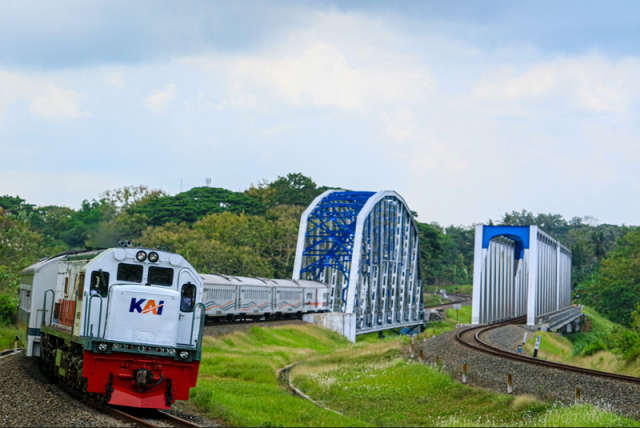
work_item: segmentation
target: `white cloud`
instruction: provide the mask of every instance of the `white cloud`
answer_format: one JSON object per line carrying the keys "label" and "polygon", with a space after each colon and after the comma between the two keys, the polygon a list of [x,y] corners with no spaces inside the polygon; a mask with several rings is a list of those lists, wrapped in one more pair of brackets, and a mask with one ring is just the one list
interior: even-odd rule
{"label": "white cloud", "polygon": [[73,90],[65,89],[50,85],[45,93],[41,96],[35,99],[31,104],[29,108],[30,112],[38,114],[48,118],[59,119],[78,119],[88,114],[80,110],[80,102],[81,96]]}
{"label": "white cloud", "polygon": [[530,114],[533,109],[551,106],[556,115],[558,110],[594,113],[629,113],[632,106],[640,97],[640,84],[636,76],[640,73],[640,58],[628,58],[617,61],[612,61],[599,55],[561,57],[530,66],[527,70],[520,72],[511,69],[493,70],[492,74],[479,81],[473,89],[473,95],[478,100],[492,102],[494,107],[501,108],[500,112],[506,114]]}
{"label": "white cloud", "polygon": [[301,106],[307,105],[321,107],[330,107],[345,110],[361,110],[387,102],[408,101],[425,93],[433,87],[433,78],[423,70],[416,70],[380,64],[368,67],[356,67],[351,65],[348,57],[336,46],[325,43],[316,43],[283,58],[275,59],[248,59],[240,61],[233,69],[233,77],[240,89],[249,93],[265,90],[290,104]]}
{"label": "white cloud", "polygon": [[178,87],[174,84],[167,84],[163,91],[158,90],[154,90],[148,97],[145,103],[148,109],[158,114],[164,112],[168,105],[173,102],[176,98],[178,94]]}
{"label": "white cloud", "polygon": [[111,72],[105,75],[104,80],[105,84],[110,87],[118,90],[122,90],[126,89],[126,86],[123,73],[121,72]]}

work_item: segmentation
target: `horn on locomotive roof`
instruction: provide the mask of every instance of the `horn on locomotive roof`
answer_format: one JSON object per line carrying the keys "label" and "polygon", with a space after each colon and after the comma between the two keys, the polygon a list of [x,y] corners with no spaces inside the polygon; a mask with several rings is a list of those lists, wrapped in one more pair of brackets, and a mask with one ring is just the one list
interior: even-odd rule
{"label": "horn on locomotive roof", "polygon": [[133,245],[131,241],[119,241],[119,245],[122,247],[132,247]]}

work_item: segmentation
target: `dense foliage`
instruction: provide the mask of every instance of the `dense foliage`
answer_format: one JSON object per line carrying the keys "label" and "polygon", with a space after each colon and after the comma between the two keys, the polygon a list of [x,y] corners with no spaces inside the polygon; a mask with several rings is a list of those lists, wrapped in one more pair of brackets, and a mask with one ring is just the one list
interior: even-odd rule
{"label": "dense foliage", "polygon": [[[183,254],[199,270],[205,273],[219,273],[287,278],[292,273],[300,216],[305,207],[328,188],[319,186],[310,178],[295,172],[272,182],[265,181],[240,193],[220,188],[199,187],[173,196],[141,186],[107,191],[94,200],[85,200],[79,209],[56,206],[39,207],[14,196],[0,196],[0,295],[0,323],[13,316],[20,270],[42,257],[71,248],[116,246],[119,240],[131,240],[135,243],[151,247],[163,247]],[[573,249],[574,281],[579,282],[591,278],[583,294],[592,296],[598,309],[619,318],[628,317],[637,302],[638,282],[631,273],[632,267],[619,263],[635,251],[634,235],[629,235],[616,250],[616,240],[626,235],[631,228],[596,224],[592,218],[574,218],[569,221],[558,215],[514,211],[489,224],[520,225],[537,225]],[[420,238],[420,259],[423,284],[440,286],[471,283],[473,273],[475,226],[442,226],[436,223],[418,223]],[[629,304],[614,307],[617,294],[626,296]],[[601,261],[604,267],[598,277],[594,276]],[[616,257],[606,258],[611,250]],[[606,289],[597,289],[602,281]]]}
{"label": "dense foliage", "polygon": [[581,301],[593,307],[608,318],[615,322],[630,326],[634,323],[634,318],[629,315],[640,305],[640,230],[633,230],[624,236],[616,247],[607,258],[602,261],[600,269],[586,281],[581,284],[577,291],[580,297]]}

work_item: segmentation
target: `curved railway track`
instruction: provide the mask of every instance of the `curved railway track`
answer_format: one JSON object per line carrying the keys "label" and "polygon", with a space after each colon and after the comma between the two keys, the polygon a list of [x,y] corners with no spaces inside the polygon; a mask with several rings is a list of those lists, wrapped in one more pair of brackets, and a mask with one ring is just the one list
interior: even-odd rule
{"label": "curved railway track", "polygon": [[481,326],[468,328],[461,330],[456,333],[456,340],[462,345],[475,351],[498,357],[553,369],[561,370],[586,375],[614,380],[640,384],[640,378],[583,368],[575,366],[543,360],[504,350],[489,344],[481,339],[483,335],[492,330],[511,324],[519,324],[527,318],[523,317],[488,326]]}

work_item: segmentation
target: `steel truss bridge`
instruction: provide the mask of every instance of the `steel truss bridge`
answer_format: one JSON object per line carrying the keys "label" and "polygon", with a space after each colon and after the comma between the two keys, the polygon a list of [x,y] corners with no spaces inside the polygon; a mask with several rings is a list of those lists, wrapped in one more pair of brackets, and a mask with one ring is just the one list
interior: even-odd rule
{"label": "steel truss bridge", "polygon": [[474,270],[472,324],[491,324],[525,316],[529,326],[535,326],[556,318],[567,318],[559,315],[571,310],[571,251],[556,240],[535,226],[488,226],[478,225],[476,229]]}
{"label": "steel truss bridge", "polygon": [[330,300],[333,311],[356,315],[356,334],[422,325],[424,317],[422,287],[420,276],[418,234],[416,223],[410,210],[402,197],[394,191],[364,192],[329,190],[316,198],[303,214],[301,220],[293,279],[305,279],[326,282],[332,289]]}

